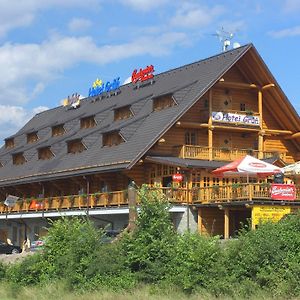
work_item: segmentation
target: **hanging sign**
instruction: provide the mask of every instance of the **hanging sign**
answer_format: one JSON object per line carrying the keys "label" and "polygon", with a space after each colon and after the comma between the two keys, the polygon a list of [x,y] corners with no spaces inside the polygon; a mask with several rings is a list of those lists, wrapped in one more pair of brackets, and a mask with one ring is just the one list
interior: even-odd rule
{"label": "hanging sign", "polygon": [[153,78],[154,76],[153,74],[155,70],[153,65],[149,65],[151,66],[148,66],[144,69],[139,68],[141,69],[138,72],[136,68],[132,73],[132,75],[131,79],[132,83],[136,83],[139,81],[143,82]]}
{"label": "hanging sign", "polygon": [[271,198],[275,200],[287,200],[292,201],[296,199],[296,189],[294,184],[272,184],[270,190]]}
{"label": "hanging sign", "polygon": [[4,203],[7,207],[14,207],[16,203],[19,198],[19,197],[11,195],[8,195],[5,200]]}
{"label": "hanging sign", "polygon": [[252,125],[259,126],[259,118],[258,116],[239,114],[235,113],[219,112],[212,112],[212,121],[218,122],[233,123],[237,123],[247,125]]}
{"label": "hanging sign", "polygon": [[173,181],[177,182],[181,182],[183,179],[183,175],[179,173],[175,173],[177,174],[173,174],[172,177]]}
{"label": "hanging sign", "polygon": [[113,82],[109,82],[109,81],[105,83],[100,79],[99,81],[98,77],[94,82],[92,86],[89,90],[89,97],[100,95],[105,92],[108,92],[113,91],[119,88],[120,86],[120,77],[118,77],[114,79]]}
{"label": "hanging sign", "polygon": [[68,107],[73,108],[75,109],[79,107],[80,105],[80,95],[77,93],[75,93],[73,94],[66,99],[64,99],[63,104],[64,107],[70,106]]}

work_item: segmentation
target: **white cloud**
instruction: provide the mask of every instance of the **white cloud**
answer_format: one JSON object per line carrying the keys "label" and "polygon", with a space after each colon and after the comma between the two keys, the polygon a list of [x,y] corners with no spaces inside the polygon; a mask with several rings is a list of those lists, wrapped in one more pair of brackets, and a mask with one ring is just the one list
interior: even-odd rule
{"label": "white cloud", "polygon": [[128,6],[136,10],[143,11],[148,11],[158,7],[164,5],[170,1],[168,0],[119,0],[123,5]]}
{"label": "white cloud", "polygon": [[184,2],[181,6],[177,11],[175,15],[170,22],[172,26],[181,27],[193,28],[198,27],[202,27],[206,26],[210,24],[219,16],[224,12],[224,7],[217,5],[213,7],[207,7],[196,4],[188,3]]}
{"label": "white cloud", "polygon": [[300,11],[300,1],[298,0],[286,0],[284,3],[284,11],[287,13],[296,13]]}
{"label": "white cloud", "polygon": [[[153,56],[167,55],[176,45],[183,45],[187,43],[187,34],[172,32],[158,35],[154,44],[152,36],[145,36],[128,43],[113,45],[97,46],[91,37],[66,37],[56,36],[39,44],[17,44],[7,43],[0,47],[0,103],[5,104],[8,100],[12,104],[23,104],[29,101],[42,91],[49,82],[57,78],[65,70],[79,63],[92,63],[100,65],[117,61],[127,58],[147,54]],[[35,84],[31,91],[28,87],[28,82]]]}
{"label": "white cloud", "polygon": [[0,36],[4,36],[11,30],[20,27],[28,26],[32,23],[36,16],[39,12],[51,8],[64,8],[75,7],[93,9],[97,9],[99,6],[99,0],[63,0],[65,1],[57,0],[49,0],[45,1],[37,0],[24,0],[13,3],[16,1],[6,0],[0,0],[0,18],[1,22],[0,31]]}
{"label": "white cloud", "polygon": [[123,85],[130,83],[131,83],[132,79],[131,76],[129,77],[128,78],[124,80]]}
{"label": "white cloud", "polygon": [[15,133],[16,132],[25,125],[26,122],[30,119],[36,114],[40,112],[48,109],[48,107],[40,106],[32,109],[28,109],[28,110],[20,106],[0,105],[0,112],[1,110],[0,119],[0,144],[3,139]]}
{"label": "white cloud", "polygon": [[281,30],[277,31],[273,31],[269,32],[269,36],[270,35],[275,38],[280,38],[289,37],[300,36],[300,26],[295,26],[297,27],[288,28]]}
{"label": "white cloud", "polygon": [[70,30],[74,32],[81,32],[86,30],[91,27],[92,23],[90,20],[82,18],[74,18],[69,22],[68,26],[69,30]]}

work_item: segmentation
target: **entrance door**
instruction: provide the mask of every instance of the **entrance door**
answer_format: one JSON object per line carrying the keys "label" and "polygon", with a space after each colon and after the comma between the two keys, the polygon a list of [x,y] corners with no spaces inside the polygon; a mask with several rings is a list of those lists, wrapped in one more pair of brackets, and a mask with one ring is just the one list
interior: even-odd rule
{"label": "entrance door", "polygon": [[8,237],[7,233],[7,230],[0,229],[0,240],[6,242],[7,240],[7,235]]}
{"label": "entrance door", "polygon": [[162,184],[163,182],[163,187],[171,187],[172,185],[172,176],[167,176],[169,177],[163,177]]}

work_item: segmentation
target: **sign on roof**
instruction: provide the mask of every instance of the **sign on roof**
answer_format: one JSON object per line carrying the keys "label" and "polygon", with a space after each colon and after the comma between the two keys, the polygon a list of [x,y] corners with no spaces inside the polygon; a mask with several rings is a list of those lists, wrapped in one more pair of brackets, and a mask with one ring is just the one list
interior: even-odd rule
{"label": "sign on roof", "polygon": [[116,77],[112,82],[107,81],[109,82],[103,83],[103,81],[102,80],[97,78],[94,82],[92,86],[89,90],[89,97],[94,96],[100,95],[105,92],[108,92],[113,91],[119,88],[120,86],[120,77]]}
{"label": "sign on roof", "polygon": [[69,106],[71,107],[69,108],[73,108],[75,109],[79,107],[80,105],[80,95],[77,93],[75,93],[73,94],[66,99],[64,99],[63,104],[64,107]]}
{"label": "sign on roof", "polygon": [[212,112],[212,121],[217,122],[221,122],[234,124],[234,123],[246,125],[252,125],[259,126],[259,117],[257,116],[250,115],[244,114],[230,113],[226,112],[222,112],[218,111],[220,112]]}
{"label": "sign on roof", "polygon": [[149,65],[151,66],[148,66],[144,69],[139,68],[141,69],[138,72],[137,69],[134,70],[131,77],[132,83],[136,83],[139,81],[143,82],[153,78],[154,76],[153,74],[155,70],[153,65]]}

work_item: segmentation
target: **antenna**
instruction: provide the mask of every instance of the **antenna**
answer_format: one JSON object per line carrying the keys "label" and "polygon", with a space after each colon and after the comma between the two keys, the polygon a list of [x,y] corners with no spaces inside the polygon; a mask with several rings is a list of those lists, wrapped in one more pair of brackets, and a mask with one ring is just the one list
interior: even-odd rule
{"label": "antenna", "polygon": [[231,40],[234,36],[234,33],[227,31],[224,30],[223,25],[221,29],[222,30],[216,30],[216,33],[212,35],[219,37],[218,38],[222,46],[222,52],[226,52],[230,46],[231,44]]}

